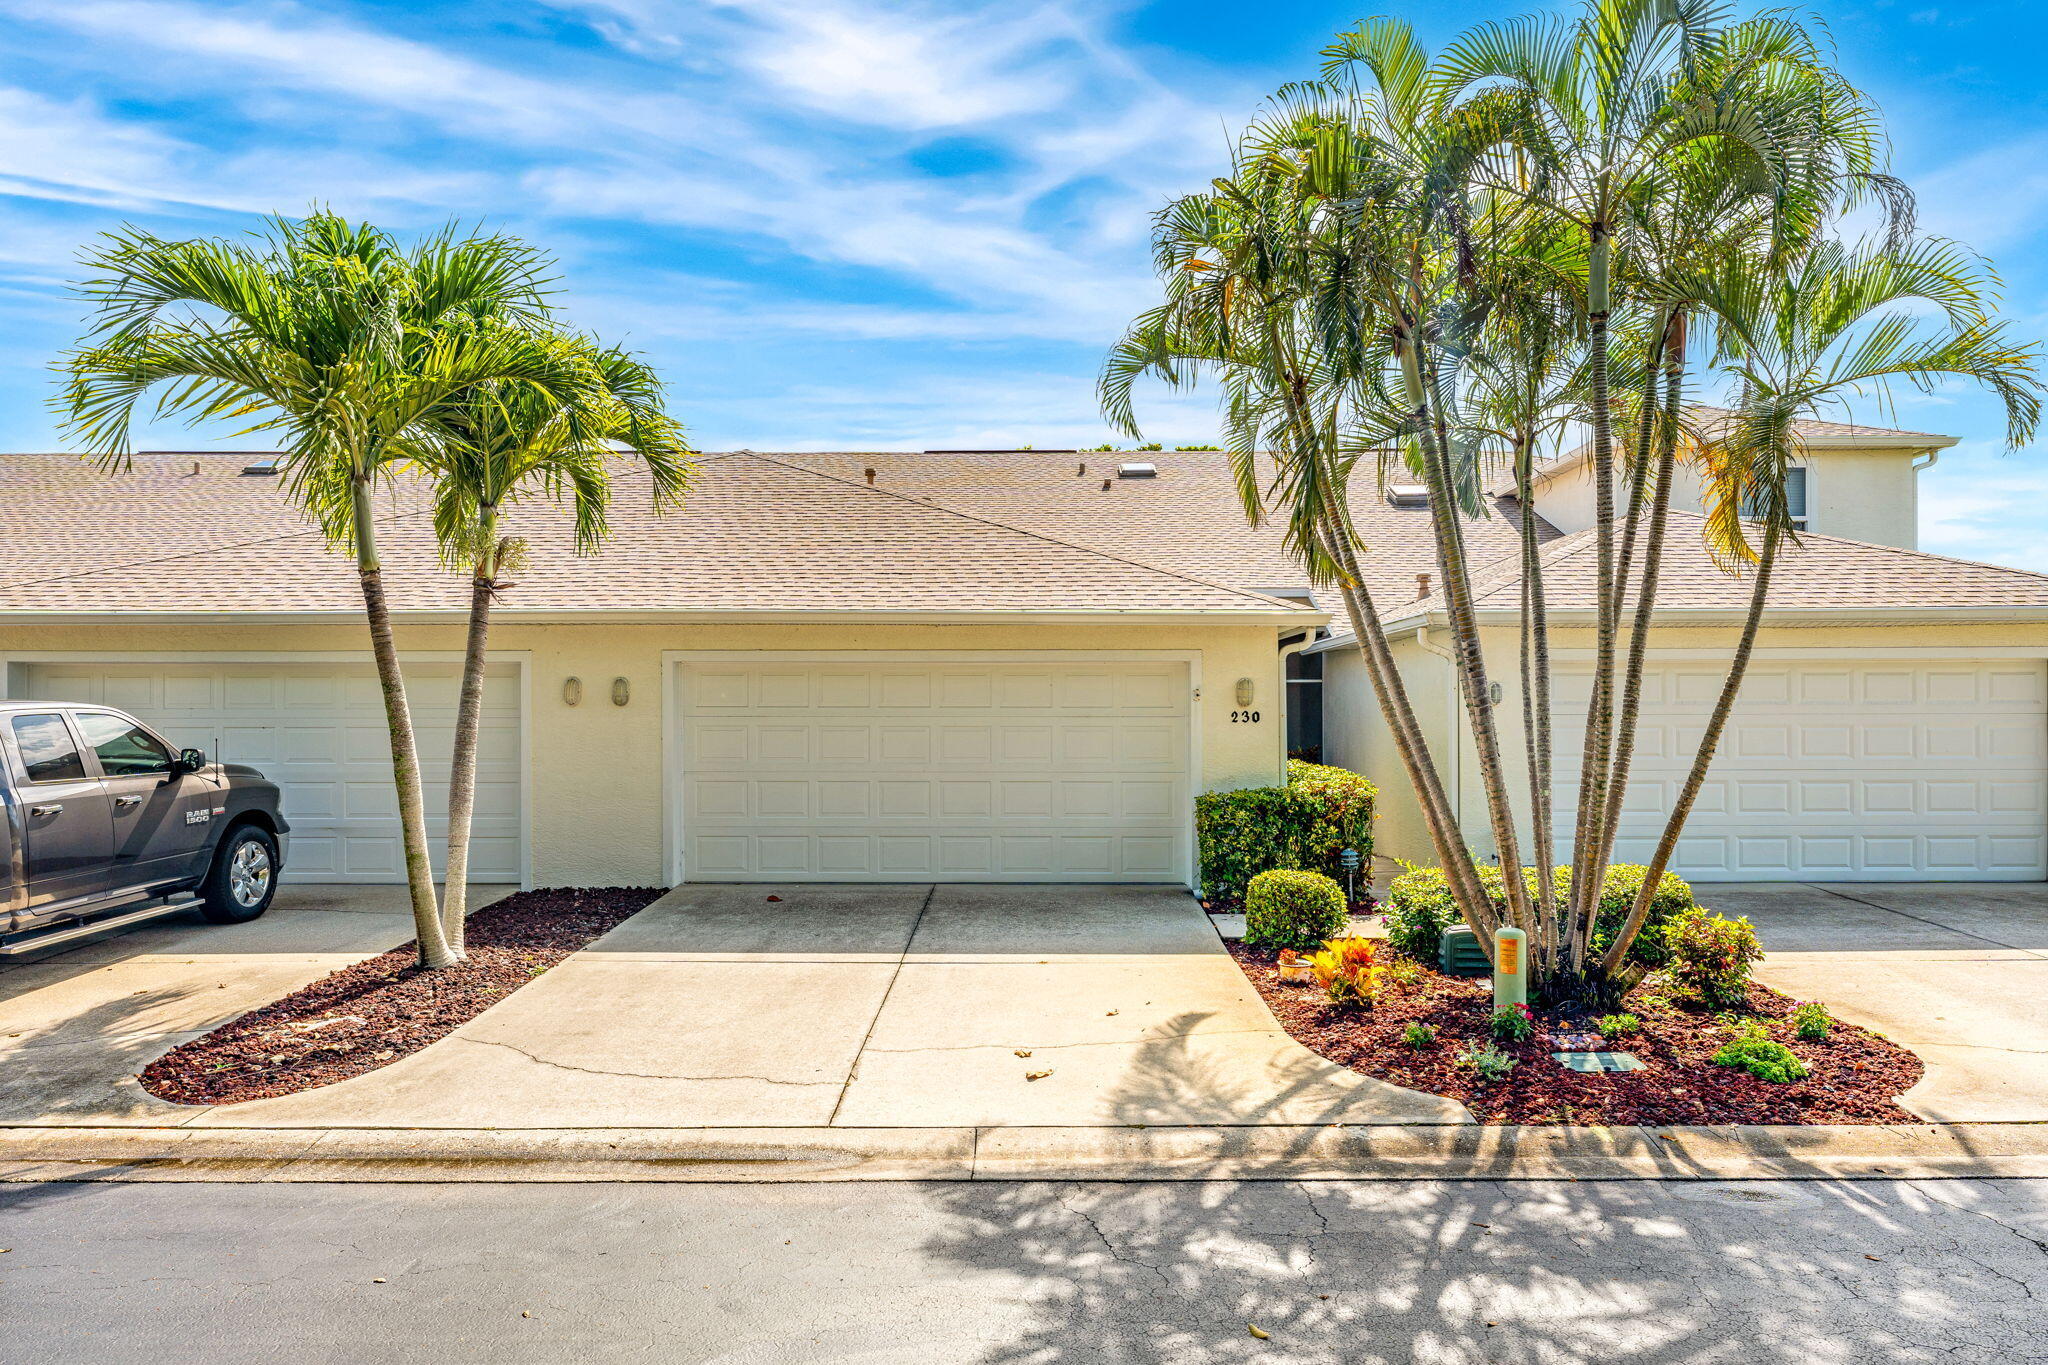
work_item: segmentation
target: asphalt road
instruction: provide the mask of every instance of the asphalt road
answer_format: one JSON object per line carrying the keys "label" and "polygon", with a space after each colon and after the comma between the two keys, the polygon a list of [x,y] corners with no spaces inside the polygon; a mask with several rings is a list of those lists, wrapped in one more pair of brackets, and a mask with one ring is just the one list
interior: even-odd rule
{"label": "asphalt road", "polygon": [[603,1185],[57,1185],[0,1187],[0,1357],[8,1365],[238,1365],[242,1362],[662,1362],[1066,1365],[1435,1362],[2004,1362],[2048,1359],[2048,1180],[1807,1183],[1464,1183]]}

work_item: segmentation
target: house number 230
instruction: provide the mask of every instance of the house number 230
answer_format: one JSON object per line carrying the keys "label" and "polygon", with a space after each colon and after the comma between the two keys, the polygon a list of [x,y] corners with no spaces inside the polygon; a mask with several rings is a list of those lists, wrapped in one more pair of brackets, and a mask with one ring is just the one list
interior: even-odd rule
{"label": "house number 230", "polygon": [[1258,710],[1233,710],[1230,714],[1231,723],[1259,723],[1261,716]]}

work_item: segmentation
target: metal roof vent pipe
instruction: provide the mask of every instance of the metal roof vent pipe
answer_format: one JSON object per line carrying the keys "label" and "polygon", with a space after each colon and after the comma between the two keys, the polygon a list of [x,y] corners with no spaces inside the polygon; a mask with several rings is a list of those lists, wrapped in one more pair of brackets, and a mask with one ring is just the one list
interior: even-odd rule
{"label": "metal roof vent pipe", "polygon": [[1418,599],[1428,598],[1431,594],[1432,586],[1431,574],[1425,572],[1416,574],[1417,595]]}
{"label": "metal roof vent pipe", "polygon": [[868,486],[875,486],[877,475],[877,470],[873,467],[866,467],[864,470],[865,479]]}

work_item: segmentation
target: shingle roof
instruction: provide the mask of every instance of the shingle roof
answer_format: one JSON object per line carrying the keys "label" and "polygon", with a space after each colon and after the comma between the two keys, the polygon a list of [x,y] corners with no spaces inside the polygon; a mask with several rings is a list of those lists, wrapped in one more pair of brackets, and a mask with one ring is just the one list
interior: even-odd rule
{"label": "shingle roof", "polygon": [[[882,453],[782,454],[775,458],[860,481],[868,467],[876,470],[876,485],[942,505],[1209,579],[1259,590],[1308,587],[1305,572],[1285,548],[1283,527],[1273,522],[1250,526],[1237,496],[1227,456],[1220,452],[1020,452],[952,454]],[[1392,507],[1363,470],[1353,491],[1353,519],[1367,549],[1361,565],[1374,600],[1382,606],[1414,598],[1417,575],[1438,570],[1430,514],[1425,507]],[[1468,554],[1478,564],[1516,553],[1519,522],[1514,501],[1495,498],[1486,517],[1467,521]],[[1154,478],[1116,478],[1118,462],[1150,461],[1159,471]],[[1333,594],[1322,594],[1318,604],[1342,614]],[[1546,542],[1560,534],[1544,522],[1538,532]]]}
{"label": "shingle roof", "polygon": [[[1782,549],[1771,582],[1767,608],[1775,613],[1874,611],[1921,608],[1934,612],[1980,609],[2048,610],[2048,575],[1817,534],[1805,534]],[[1673,511],[1659,573],[1658,611],[1746,611],[1754,579],[1728,573],[1708,554],[1703,537],[1704,521],[1696,515]],[[1553,611],[1594,610],[1598,555],[1596,532],[1590,529],[1561,538],[1542,551],[1544,601]],[[1519,608],[1521,575],[1518,562],[1511,560],[1473,574],[1474,605],[1478,610]],[[1390,617],[1444,609],[1441,591],[1384,614]]]}
{"label": "shingle roof", "polygon": [[[564,513],[550,504],[523,504],[507,515],[507,531],[527,537],[533,548],[505,602],[508,611],[1269,613],[1298,607],[1244,589],[1138,561],[1109,547],[1089,548],[760,455],[706,456],[685,507],[656,518],[638,478],[622,476],[610,518],[616,535],[598,557],[574,555]],[[127,475],[99,475],[69,456],[13,456],[0,459],[0,611],[121,612],[348,612],[361,607],[352,567],[287,505],[276,480],[237,474],[244,461],[202,457],[146,457]],[[468,600],[464,580],[440,566],[418,490],[388,494],[379,528],[387,589],[397,610],[461,610]]]}

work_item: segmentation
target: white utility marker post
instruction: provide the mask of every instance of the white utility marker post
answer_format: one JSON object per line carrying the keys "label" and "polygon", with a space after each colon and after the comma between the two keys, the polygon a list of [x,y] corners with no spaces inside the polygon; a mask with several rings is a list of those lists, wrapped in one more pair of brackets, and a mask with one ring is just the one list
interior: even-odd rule
{"label": "white utility marker post", "polygon": [[1526,933],[1518,928],[1508,927],[1498,930],[1495,937],[1495,966],[1493,984],[1493,1003],[1496,1010],[1518,1005],[1527,1005],[1527,969],[1525,947]]}

